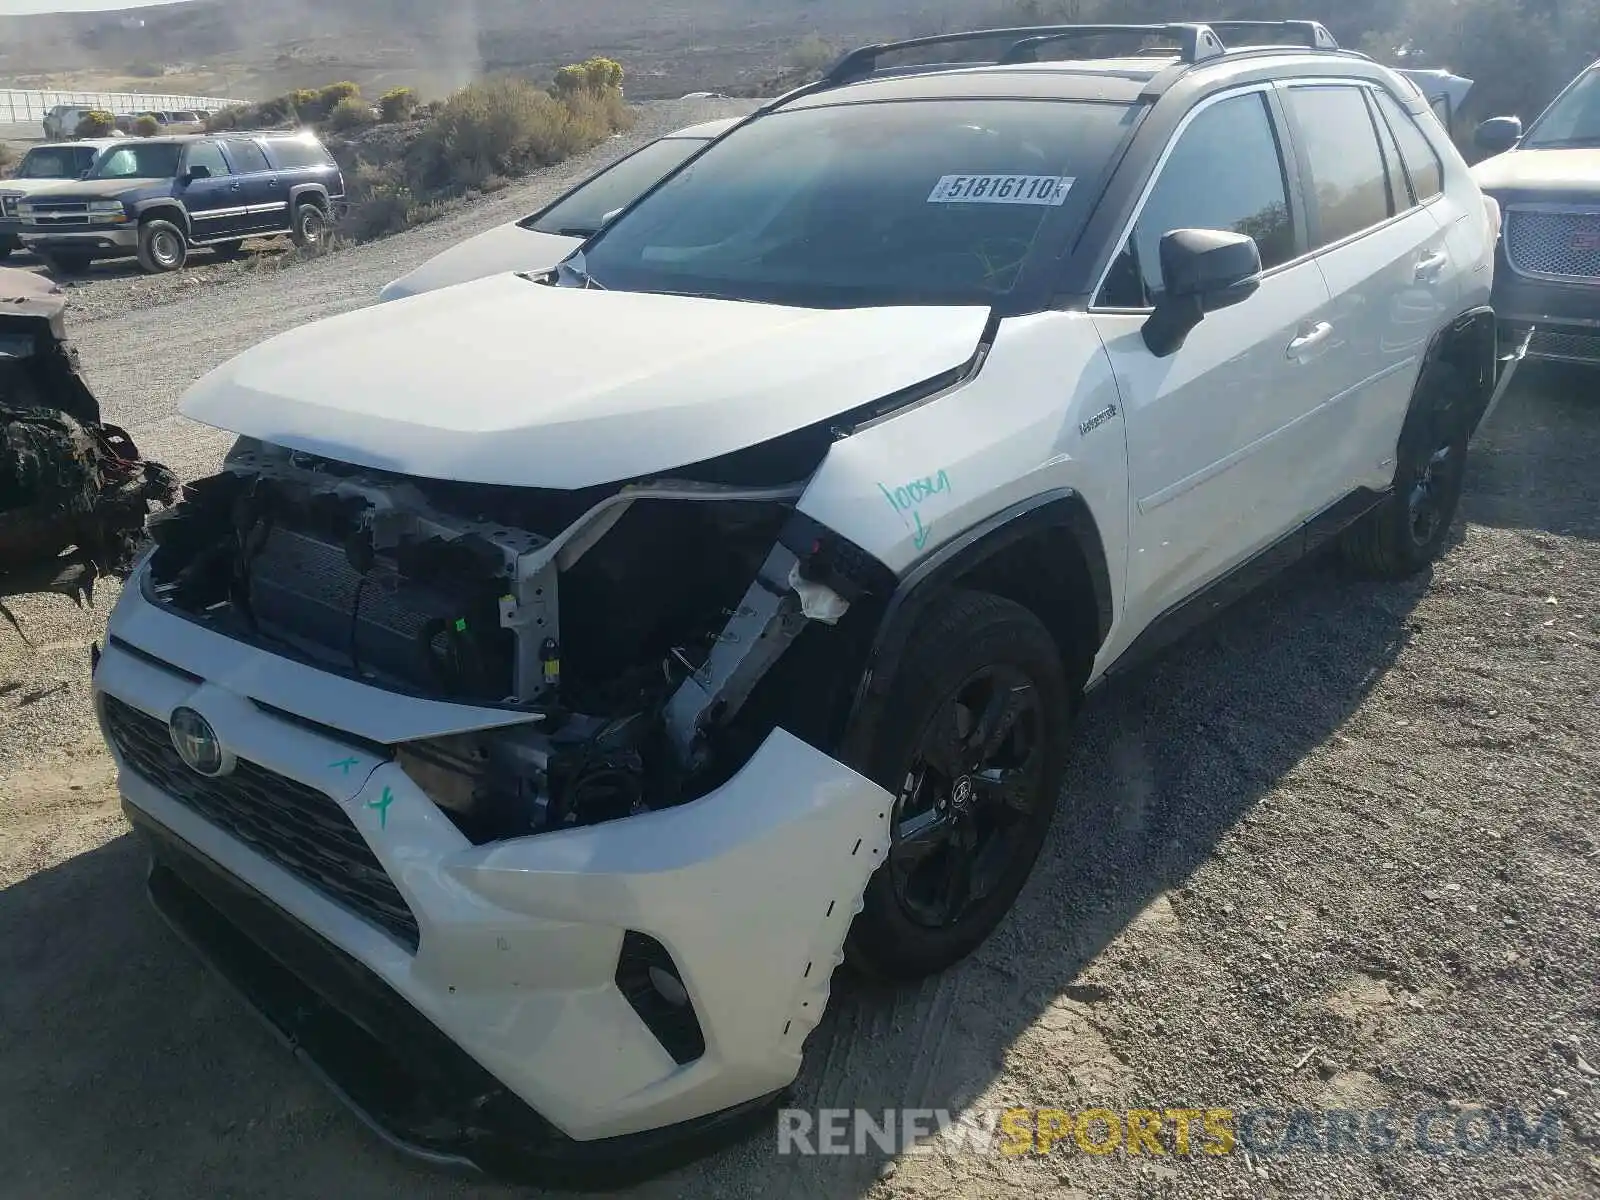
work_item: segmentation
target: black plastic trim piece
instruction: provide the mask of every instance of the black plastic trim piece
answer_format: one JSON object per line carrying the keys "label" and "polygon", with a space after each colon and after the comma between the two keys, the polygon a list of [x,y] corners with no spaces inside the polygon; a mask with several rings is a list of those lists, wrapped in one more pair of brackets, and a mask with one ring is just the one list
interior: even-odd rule
{"label": "black plastic trim piece", "polygon": [[590,1141],[574,1140],[538,1114],[370,970],[126,801],[123,811],[152,850],[149,895],[161,915],[305,1064],[390,1145],[435,1167],[468,1166],[511,1183],[583,1190],[618,1188],[660,1174],[758,1131],[765,1125],[782,1091],[677,1125]]}
{"label": "black plastic trim piece", "polygon": [[109,646],[140,660],[148,665],[197,685],[203,682],[203,677],[162,659],[130,643],[116,635],[110,635],[108,639]]}
{"label": "black plastic trim piece", "polygon": [[[706,1046],[704,1035],[680,972],[666,947],[649,935],[628,929],[624,934],[614,978],[615,983],[635,1013],[678,1065],[686,1065],[704,1057]],[[679,1003],[664,994],[652,976],[659,972],[683,989],[684,997]]]}
{"label": "black plastic trim piece", "polygon": [[886,686],[915,626],[918,615],[941,590],[941,585],[962,575],[1012,545],[1046,528],[1064,528],[1074,537],[1085,560],[1094,594],[1099,645],[1103,641],[1112,623],[1113,601],[1108,567],[1100,533],[1080,495],[1074,489],[1062,488],[1043,493],[1002,511],[947,542],[904,574],[884,613],[852,708],[852,720],[862,711],[871,696]]}
{"label": "black plastic trim piece", "polygon": [[1263,584],[1316,550],[1382,503],[1393,493],[1362,488],[1355,490],[1158,616],[1110,665],[1097,683],[1140,667],[1173,644],[1258,589]]}

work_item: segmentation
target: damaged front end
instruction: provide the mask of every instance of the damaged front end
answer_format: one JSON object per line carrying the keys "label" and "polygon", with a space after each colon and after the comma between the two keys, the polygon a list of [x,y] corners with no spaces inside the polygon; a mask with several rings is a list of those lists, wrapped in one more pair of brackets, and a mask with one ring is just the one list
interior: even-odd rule
{"label": "damaged front end", "polygon": [[62,315],[67,301],[59,290],[32,273],[0,269],[0,598],[39,591],[56,591],[78,598],[91,594],[97,576],[124,574],[131,566],[153,506],[172,502],[177,492],[176,478],[165,467],[144,461],[125,431],[101,421],[98,403],[79,372],[76,353],[66,340]]}
{"label": "damaged front end", "polygon": [[569,492],[437,481],[361,468],[244,438],[218,474],[192,485],[185,503],[151,524],[157,547],[141,580],[146,600],[223,635],[396,693],[523,714],[504,728],[400,744],[394,754],[401,769],[476,844],[599,823],[685,803],[728,781],[777,725],[825,750],[842,730],[860,663],[894,580],[880,564],[794,510],[805,483],[759,487],[661,479]]}

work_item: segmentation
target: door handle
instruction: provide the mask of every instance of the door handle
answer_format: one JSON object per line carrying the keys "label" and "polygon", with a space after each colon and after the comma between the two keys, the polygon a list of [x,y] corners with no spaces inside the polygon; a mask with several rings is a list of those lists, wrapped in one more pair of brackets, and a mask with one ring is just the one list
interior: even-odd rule
{"label": "door handle", "polygon": [[1319,322],[1306,332],[1296,337],[1288,344],[1286,356],[1291,359],[1303,359],[1307,353],[1328,340],[1333,332],[1333,326],[1326,322]]}
{"label": "door handle", "polygon": [[1447,264],[1449,260],[1447,254],[1441,251],[1424,255],[1416,264],[1414,268],[1414,280],[1419,281],[1437,276]]}

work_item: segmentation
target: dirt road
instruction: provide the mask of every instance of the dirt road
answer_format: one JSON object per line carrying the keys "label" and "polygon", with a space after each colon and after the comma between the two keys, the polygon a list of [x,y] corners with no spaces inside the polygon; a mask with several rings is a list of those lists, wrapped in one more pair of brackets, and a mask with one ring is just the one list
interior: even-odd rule
{"label": "dirt road", "polygon": [[[922,987],[892,995],[843,979],[795,1091],[797,1106],[984,1110],[1010,1103],[1054,1108],[1393,1109],[1403,1135],[1394,1149],[1312,1153],[1275,1126],[1251,1154],[1086,1155],[1069,1136],[1049,1157],[962,1154],[778,1157],[768,1136],[637,1190],[642,1198],[774,1197],[1542,1196],[1600,1195],[1600,707],[1600,474],[1600,404],[1592,378],[1528,374],[1475,450],[1458,542],[1431,577],[1398,587],[1350,583],[1325,563],[1308,564],[1136,676],[1092,698],[1078,735],[1078,758],[1050,847],[1012,918],[969,964]],[[15,606],[31,648],[0,627],[0,1197],[39,1200],[192,1197],[510,1197],[507,1188],[444,1177],[395,1158],[300,1070],[157,920],[141,898],[142,857],[117,811],[108,763],[86,717],[86,651],[113,596],[89,613],[49,600]],[[193,476],[215,464],[225,441],[175,417],[173,400],[203,369],[281,328],[367,302],[382,282],[454,238],[529,207],[559,182],[546,178],[413,234],[289,270],[215,284],[106,280],[83,288],[71,320],[106,406],[152,453]],[[1557,1114],[1558,1145],[1515,1155],[1472,1110],[1479,1105]],[[1413,1145],[1414,1113],[1433,1108],[1440,1155]],[[655,110],[660,129],[716,113]],[[1477,1134],[1462,1149],[1453,1131],[1463,1107]]]}

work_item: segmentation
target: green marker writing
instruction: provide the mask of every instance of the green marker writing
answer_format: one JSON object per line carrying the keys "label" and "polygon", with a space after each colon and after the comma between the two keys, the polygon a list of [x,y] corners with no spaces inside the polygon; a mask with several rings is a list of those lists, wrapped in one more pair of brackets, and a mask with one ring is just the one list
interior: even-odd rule
{"label": "green marker writing", "polygon": [[394,799],[391,789],[385,786],[379,799],[368,801],[366,806],[377,810],[380,815],[380,828],[386,829],[387,811]]}
{"label": "green marker writing", "polygon": [[355,757],[350,757],[345,759],[329,764],[329,769],[336,769],[341,770],[342,774],[347,778],[352,768],[359,764],[359,759]]}

